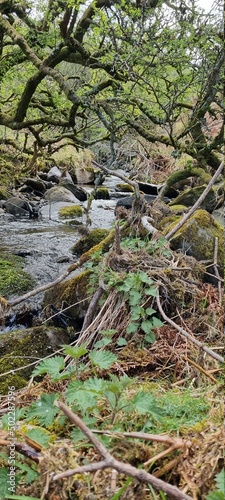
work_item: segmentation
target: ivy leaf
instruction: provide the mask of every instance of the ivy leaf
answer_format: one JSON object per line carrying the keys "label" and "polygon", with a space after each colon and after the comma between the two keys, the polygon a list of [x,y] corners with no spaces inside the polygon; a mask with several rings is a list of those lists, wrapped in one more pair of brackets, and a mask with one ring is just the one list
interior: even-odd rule
{"label": "ivy leaf", "polygon": [[92,364],[102,369],[106,369],[110,368],[113,364],[118,359],[116,355],[110,352],[111,351],[92,351],[89,356],[89,358]]}
{"label": "ivy leaf", "polygon": [[49,394],[43,394],[40,399],[39,399],[29,407],[26,416],[26,420],[31,420],[36,419],[41,425],[45,427],[49,427],[55,421],[55,416],[59,413],[59,409],[54,404],[55,400],[60,396],[54,392]]}
{"label": "ivy leaf", "polygon": [[40,362],[40,363],[33,371],[32,375],[35,377],[35,376],[47,373],[52,379],[52,380],[56,380],[60,378],[61,374],[60,373],[65,367],[65,362],[64,357],[60,356],[55,356],[52,358],[46,359]]}

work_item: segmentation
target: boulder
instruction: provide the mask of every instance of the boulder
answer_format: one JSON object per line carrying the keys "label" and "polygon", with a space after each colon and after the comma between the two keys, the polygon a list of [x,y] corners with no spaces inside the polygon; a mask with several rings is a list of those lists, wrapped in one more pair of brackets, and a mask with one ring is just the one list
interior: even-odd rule
{"label": "boulder", "polygon": [[49,171],[47,175],[47,179],[50,181],[52,181],[58,183],[60,178],[61,178],[62,174],[61,170],[56,166],[53,166]]}
{"label": "boulder", "polygon": [[65,178],[62,178],[64,179],[60,181],[60,185],[68,190],[80,201],[86,201],[87,199],[87,193],[80,187],[79,187],[69,180]]}
{"label": "boulder", "polygon": [[[171,248],[175,250],[180,249],[188,255],[193,256],[196,260],[214,262],[214,258],[215,238],[218,237],[218,266],[221,276],[223,275],[224,257],[224,230],[221,224],[216,221],[212,215],[205,210],[200,209],[195,212],[170,240]],[[166,234],[175,226],[180,219],[180,217],[176,217],[176,221],[167,225],[163,232]]]}
{"label": "boulder", "polygon": [[2,207],[4,208],[7,213],[11,214],[16,217],[22,217],[37,218],[38,216],[38,207],[30,203],[29,202],[18,197],[12,197],[2,203]]}
{"label": "boulder", "polygon": [[[19,330],[13,332],[1,333],[0,338],[0,372],[3,373],[11,371],[13,372],[0,380],[0,394],[7,394],[9,386],[14,386],[16,391],[17,390],[26,385],[31,376],[34,367],[32,366],[22,369],[22,367],[32,361],[41,359],[54,352],[63,344],[71,342],[65,330],[59,328],[46,326],[42,326]],[[21,370],[14,372],[13,371],[21,367]],[[23,359],[25,355],[27,359]]]}
{"label": "boulder", "polygon": [[[128,196],[122,198],[117,201],[116,208],[121,206],[126,208],[127,209],[131,209],[134,198],[134,196]],[[145,195],[144,197],[147,203],[151,203],[156,199],[156,195]],[[167,203],[171,200],[169,198],[165,197],[164,197],[163,201],[165,202],[163,203]]]}
{"label": "boulder", "polygon": [[44,195],[44,199],[48,201],[53,203],[56,202],[62,202],[60,201],[76,203],[77,200],[74,195],[71,191],[62,186],[56,186],[53,187],[46,191]]}
{"label": "boulder", "polygon": [[76,180],[78,184],[93,184],[95,179],[95,173],[93,168],[89,166],[85,167],[77,167],[75,168],[75,172]]}
{"label": "boulder", "polygon": [[[193,188],[189,188],[180,193],[177,197],[170,202],[170,206],[177,205],[184,205],[187,207],[192,207],[199,198],[205,189],[206,185],[198,186]],[[220,207],[223,203],[224,199],[224,194],[221,190],[220,186],[218,187],[213,187],[207,195],[201,204],[201,208],[206,210],[211,214],[215,209]]]}
{"label": "boulder", "polygon": [[106,229],[102,229],[98,228],[100,229],[95,229],[93,230],[88,234],[83,237],[71,248],[71,252],[79,256],[86,252],[94,246],[96,245],[106,238],[107,237],[110,231]]}

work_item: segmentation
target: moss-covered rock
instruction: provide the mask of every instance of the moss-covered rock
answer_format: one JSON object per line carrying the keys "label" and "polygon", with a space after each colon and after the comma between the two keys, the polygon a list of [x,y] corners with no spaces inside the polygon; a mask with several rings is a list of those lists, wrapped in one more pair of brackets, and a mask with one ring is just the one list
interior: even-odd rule
{"label": "moss-covered rock", "polygon": [[3,374],[21,367],[21,370],[16,371],[5,376],[0,378],[0,394],[7,394],[9,386],[14,386],[16,391],[17,390],[26,385],[31,375],[34,366],[32,366],[22,369],[22,367],[34,361],[44,357],[54,352],[62,343],[69,343],[69,339],[65,330],[43,326],[23,330],[18,330],[13,332],[0,335],[0,373]]}
{"label": "moss-covered rock", "polygon": [[44,299],[44,306],[51,304],[60,309],[61,309],[62,305],[68,306],[72,305],[74,306],[69,309],[68,313],[70,317],[76,320],[83,319],[86,313],[90,299],[84,300],[90,295],[88,292],[90,273],[90,269],[82,272],[78,275],[64,282],[59,284],[46,292]]}
{"label": "moss-covered rock", "polygon": [[190,209],[187,206],[183,205],[173,205],[169,207],[171,208],[169,209],[173,212],[171,213],[177,214],[181,214],[186,212]]}
{"label": "moss-covered rock", "polygon": [[[193,256],[199,261],[206,260],[214,262],[214,258],[215,238],[218,237],[218,258],[219,272],[223,275],[224,255],[224,229],[206,210],[197,210],[177,232],[171,239],[171,247],[175,250],[179,248],[183,249],[189,255]],[[167,226],[164,232],[166,234],[175,226],[180,218],[179,218]]]}
{"label": "moss-covered rock", "polygon": [[69,218],[70,219],[76,217],[81,217],[83,213],[83,210],[81,206],[79,205],[75,205],[73,206],[69,206],[63,207],[59,210],[58,214],[60,218],[65,218],[65,219]]}
{"label": "moss-covered rock", "polygon": [[[207,185],[203,185],[201,186],[197,186],[191,189],[187,189],[185,190],[177,196],[174,200],[170,202],[169,206],[171,207],[175,205],[184,205],[187,207],[192,207],[196,202],[199,198],[205,189]],[[212,213],[218,205],[218,194],[217,189],[213,188],[212,188],[206,197],[201,205],[201,208],[206,210],[210,213]]]}
{"label": "moss-covered rock", "polygon": [[86,252],[94,246],[101,242],[108,235],[110,231],[106,229],[97,229],[91,230],[89,234],[83,237],[71,248],[71,252],[79,256]]}
{"label": "moss-covered rock", "polygon": [[8,298],[11,294],[24,292],[30,289],[34,286],[34,281],[32,277],[27,272],[23,270],[23,259],[20,257],[8,254],[0,253],[0,294],[4,295]]}
{"label": "moss-covered rock", "polygon": [[129,184],[124,183],[120,183],[116,185],[116,190],[124,192],[134,192],[134,187]]}
{"label": "moss-covered rock", "polygon": [[95,199],[108,199],[106,200],[110,199],[110,196],[108,188],[102,187],[100,187],[96,189],[95,194]]}

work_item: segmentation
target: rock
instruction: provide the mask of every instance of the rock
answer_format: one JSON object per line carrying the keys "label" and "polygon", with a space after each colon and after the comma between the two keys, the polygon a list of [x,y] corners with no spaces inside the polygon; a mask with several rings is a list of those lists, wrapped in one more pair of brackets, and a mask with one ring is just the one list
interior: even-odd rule
{"label": "rock", "polygon": [[[177,205],[184,205],[191,208],[194,204],[199,198],[205,189],[205,185],[201,186],[197,186],[193,188],[189,189],[189,188],[184,191],[177,196],[171,203],[170,201],[170,206]],[[206,210],[211,214],[215,209],[220,207],[223,202],[224,198],[224,193],[218,193],[218,189],[215,187],[210,190],[210,191],[206,197],[201,205],[201,208]]]}
{"label": "rock", "polygon": [[60,181],[60,185],[68,190],[80,201],[86,201],[87,199],[87,194],[84,190],[83,188],[77,186],[72,182],[66,179],[64,179]]}
{"label": "rock", "polygon": [[[218,261],[219,271],[222,277],[223,276],[224,256],[224,228],[205,210],[200,209],[195,212],[187,221],[181,229],[174,235],[170,241],[171,245],[171,248],[175,250],[180,249],[188,255],[195,257],[199,261],[209,261],[214,262],[214,258],[215,238],[218,237]],[[164,231],[166,235],[177,223],[181,219],[178,217],[175,222],[168,225]]]}
{"label": "rock", "polygon": [[129,184],[124,183],[120,183],[116,185],[115,190],[118,191],[133,193],[134,191],[134,187]]}
{"label": "rock", "polygon": [[[120,199],[117,201],[116,208],[121,206],[127,208],[125,209],[129,209],[132,208],[132,204],[134,199],[134,196],[129,196]],[[156,199],[156,195],[145,195],[144,197],[147,203],[151,203]],[[167,203],[171,200],[169,198],[165,197],[164,197],[163,201],[165,202],[163,203]]]}
{"label": "rock", "polygon": [[16,217],[22,217],[37,218],[38,216],[38,207],[35,206],[27,201],[22,199],[18,197],[12,197],[5,201],[2,205],[6,212]]}
{"label": "rock", "polygon": [[70,219],[76,217],[81,217],[83,214],[83,210],[81,206],[79,205],[75,205],[71,206],[61,207],[58,213],[58,214],[60,218]]}
{"label": "rock", "polygon": [[43,180],[36,178],[28,178],[24,180],[26,181],[25,182],[26,186],[30,187],[32,191],[33,191],[37,194],[41,194],[45,191],[47,187],[45,182]]}
{"label": "rock", "polygon": [[87,310],[90,299],[85,299],[91,294],[87,292],[89,287],[90,269],[82,272],[78,275],[62,283],[60,283],[55,287],[52,288],[45,293],[44,302],[44,306],[53,305],[57,308],[61,310],[63,304],[66,306],[74,305],[69,309],[68,313],[71,318],[78,323],[74,326],[79,330],[81,326]]}
{"label": "rock", "polygon": [[90,233],[81,238],[71,249],[71,252],[79,256],[86,252],[91,248],[99,243],[108,236],[108,235],[110,231],[106,229],[95,229],[91,231],[90,232]]}
{"label": "rock", "polygon": [[[162,184],[158,185],[149,183],[141,182],[137,182],[140,190],[144,193],[146,194],[153,195],[157,196],[162,188],[163,188],[164,184]],[[178,195],[178,191],[172,187],[173,188],[169,188],[166,194],[167,194],[168,198],[174,198]]]}
{"label": "rock", "polygon": [[43,198],[50,202],[54,203],[55,202],[60,202],[62,201],[75,203],[77,201],[75,197],[72,193],[72,192],[65,188],[65,187],[57,185],[46,191]]}
{"label": "rock", "polygon": [[47,179],[51,181],[56,182],[58,183],[60,178],[61,178],[62,174],[61,170],[56,166],[53,166],[49,171],[47,175]]}
{"label": "rock", "polygon": [[111,198],[110,197],[109,190],[105,187],[98,187],[95,191],[95,196],[94,196],[96,200],[99,199],[103,199],[107,200]]}
{"label": "rock", "polygon": [[[3,373],[22,367],[30,362],[43,358],[48,355],[55,352],[62,344],[71,342],[65,330],[54,327],[47,327],[42,325],[42,326],[19,330],[12,332],[2,333],[0,336],[0,372]],[[31,366],[14,373],[8,374],[5,378],[1,378],[0,383],[0,394],[7,394],[9,386],[14,386],[16,391],[17,390],[26,385],[28,380],[29,380],[34,367]],[[24,355],[26,355],[26,364],[24,361]]]}
{"label": "rock", "polygon": [[95,179],[95,173],[93,168],[89,166],[85,167],[76,167],[75,170],[76,180],[78,184],[93,184]]}

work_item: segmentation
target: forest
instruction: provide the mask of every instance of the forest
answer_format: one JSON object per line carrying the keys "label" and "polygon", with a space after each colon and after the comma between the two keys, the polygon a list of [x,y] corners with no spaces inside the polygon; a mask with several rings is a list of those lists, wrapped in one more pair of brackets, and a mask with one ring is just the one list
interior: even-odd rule
{"label": "forest", "polygon": [[139,500],[225,500],[223,411],[224,249],[224,127],[223,94],[224,60],[223,3],[216,0],[207,11],[194,0],[0,0],[0,485],[0,500]]}

